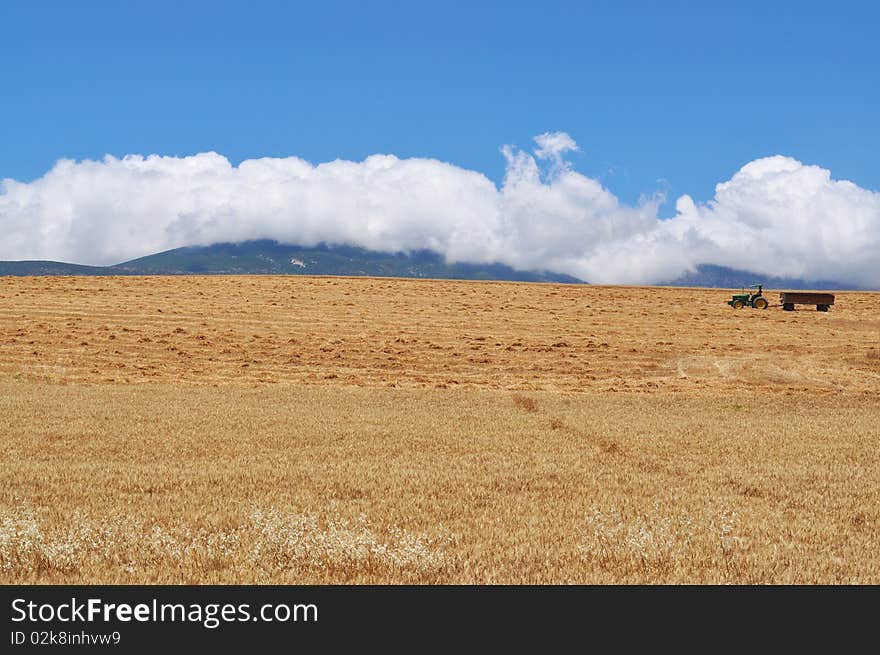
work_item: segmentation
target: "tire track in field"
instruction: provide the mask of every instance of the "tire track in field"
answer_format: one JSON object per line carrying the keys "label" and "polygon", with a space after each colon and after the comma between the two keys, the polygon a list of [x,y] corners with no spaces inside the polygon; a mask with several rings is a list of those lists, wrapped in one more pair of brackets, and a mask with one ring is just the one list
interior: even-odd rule
{"label": "tire track in field", "polygon": [[[521,411],[535,416],[548,426],[550,430],[564,432],[580,438],[596,447],[603,457],[614,461],[606,465],[613,468],[622,464],[649,474],[660,474],[673,479],[682,484],[686,484],[694,482],[696,478],[682,469],[668,466],[657,461],[626,449],[617,441],[603,436],[571,425],[558,417],[551,417],[544,411],[540,409],[540,405],[535,398],[515,393],[511,398],[514,405]],[[599,463],[605,464],[600,457]]]}

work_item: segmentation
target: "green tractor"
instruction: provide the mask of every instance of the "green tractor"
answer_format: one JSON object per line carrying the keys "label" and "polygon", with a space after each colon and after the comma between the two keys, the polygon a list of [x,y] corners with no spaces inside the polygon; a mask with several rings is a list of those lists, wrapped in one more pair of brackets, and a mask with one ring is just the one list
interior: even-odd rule
{"label": "green tractor", "polygon": [[769,305],[767,299],[763,297],[762,292],[763,285],[752,285],[748,288],[756,290],[754,293],[744,292],[733,295],[731,300],[726,303],[735,309],[740,309],[746,306],[758,309],[766,309]]}

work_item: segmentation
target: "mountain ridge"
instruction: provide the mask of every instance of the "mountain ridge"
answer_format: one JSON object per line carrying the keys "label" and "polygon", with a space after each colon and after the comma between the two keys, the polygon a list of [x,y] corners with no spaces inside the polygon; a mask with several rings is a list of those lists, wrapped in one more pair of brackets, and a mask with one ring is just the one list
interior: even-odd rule
{"label": "mountain ridge", "polygon": [[[254,240],[237,243],[219,243],[206,246],[187,246],[157,253],[109,266],[94,266],[42,260],[0,261],[0,276],[50,276],[73,275],[91,276],[122,275],[231,275],[243,274],[371,276],[385,277],[542,282],[585,284],[589,283],[573,276],[542,271],[523,271],[501,264],[446,263],[442,255],[431,250],[419,250],[408,253],[374,251],[354,246],[322,244],[310,247],[284,244],[270,240]],[[671,280],[660,282],[656,286],[735,288],[761,283],[770,288],[813,289],[843,289],[852,287],[836,281],[771,276],[709,264],[699,264],[696,269]]]}
{"label": "mountain ridge", "polygon": [[238,243],[220,243],[207,246],[187,246],[157,253],[109,266],[92,266],[40,260],[0,261],[0,276],[57,275],[221,275],[226,274],[325,275],[515,281],[578,284],[584,282],[572,276],[544,271],[522,271],[503,264],[446,263],[440,254],[425,249],[409,253],[372,251],[353,246],[320,244],[313,247],[281,244],[270,240],[255,240]]}

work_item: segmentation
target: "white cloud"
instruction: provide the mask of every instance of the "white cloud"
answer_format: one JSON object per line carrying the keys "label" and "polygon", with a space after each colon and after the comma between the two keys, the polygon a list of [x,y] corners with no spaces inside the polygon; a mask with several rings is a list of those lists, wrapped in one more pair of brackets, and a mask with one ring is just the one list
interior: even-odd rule
{"label": "white cloud", "polygon": [[634,206],[624,204],[600,183],[573,170],[564,158],[578,146],[565,132],[537,136],[534,154],[506,146],[507,173],[500,189],[480,173],[432,159],[399,159],[391,155],[373,155],[361,162],[337,161],[316,165],[295,157],[248,160],[235,167],[215,152],[185,157],[137,156],[78,162],[61,160],[43,177],[27,184],[8,179],[0,182],[0,259],[47,259],[105,265],[179,246],[264,238],[305,245],[321,242],[352,244],[379,250],[433,249],[454,261],[501,262],[523,269],[539,268],[573,275],[595,283],[650,283],[672,279],[704,262],[768,274],[825,279],[861,286],[880,287],[880,193],[832,179],[828,170],[779,156],[749,162],[728,181],[717,185],[714,200],[698,205],[685,195],[678,199],[674,218],[658,219],[659,194]]}

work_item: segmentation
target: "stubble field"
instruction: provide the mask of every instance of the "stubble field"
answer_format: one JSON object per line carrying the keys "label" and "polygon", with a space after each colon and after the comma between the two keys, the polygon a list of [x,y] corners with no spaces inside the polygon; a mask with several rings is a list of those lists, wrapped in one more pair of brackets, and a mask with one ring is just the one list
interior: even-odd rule
{"label": "stubble field", "polygon": [[725,290],[607,287],[354,278],[222,277],[0,278],[0,582],[341,583],[880,582],[880,294],[841,292],[831,312],[729,309]]}

